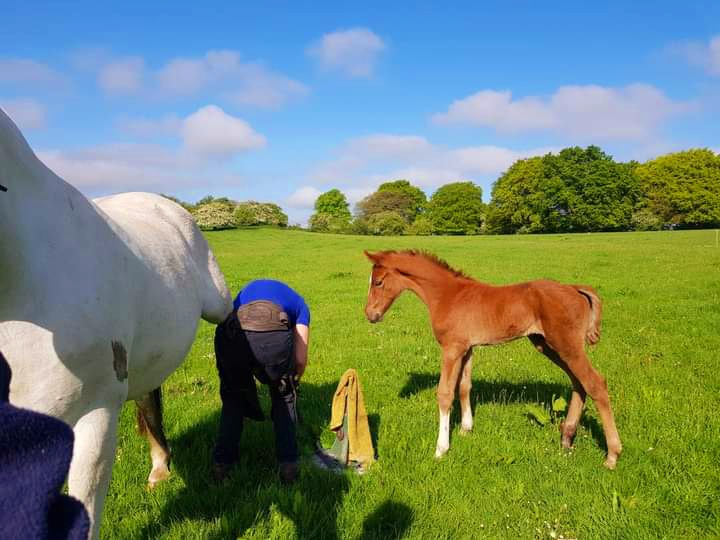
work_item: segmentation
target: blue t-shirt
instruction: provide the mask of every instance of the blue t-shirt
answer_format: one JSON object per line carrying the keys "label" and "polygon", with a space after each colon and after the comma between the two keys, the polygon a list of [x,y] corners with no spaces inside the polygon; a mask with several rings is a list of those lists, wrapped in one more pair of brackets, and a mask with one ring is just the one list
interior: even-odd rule
{"label": "blue t-shirt", "polygon": [[272,302],[283,308],[288,315],[292,327],[298,324],[309,326],[310,322],[310,311],[302,296],[300,295],[287,285],[279,281],[267,279],[253,281],[247,284],[239,293],[233,302],[234,310],[236,310],[241,306],[254,301],[263,300]]}

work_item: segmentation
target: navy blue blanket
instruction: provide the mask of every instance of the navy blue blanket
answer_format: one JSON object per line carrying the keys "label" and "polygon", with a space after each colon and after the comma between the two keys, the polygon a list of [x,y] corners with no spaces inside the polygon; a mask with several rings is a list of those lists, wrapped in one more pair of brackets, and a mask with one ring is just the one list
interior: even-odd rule
{"label": "navy blue blanket", "polygon": [[87,538],[89,529],[89,519],[85,508],[79,501],[60,493],[66,478],[72,455],[74,435],[71,429],[63,422],[49,416],[14,407],[8,403],[9,386],[11,374],[10,367],[0,352],[0,536],[3,540],[18,539],[62,539],[83,540]]}

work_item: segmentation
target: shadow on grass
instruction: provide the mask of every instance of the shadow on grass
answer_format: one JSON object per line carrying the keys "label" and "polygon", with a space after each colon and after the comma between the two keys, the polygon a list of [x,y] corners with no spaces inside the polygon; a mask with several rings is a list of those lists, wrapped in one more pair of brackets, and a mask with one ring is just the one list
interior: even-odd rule
{"label": "shadow on grass", "polygon": [[[213,482],[211,472],[212,451],[219,424],[219,410],[201,419],[188,429],[170,440],[173,453],[172,473],[183,479],[184,486],[164,500],[163,487],[159,487],[158,498],[161,508],[159,517],[146,524],[141,537],[153,538],[166,534],[173,525],[188,520],[201,521],[217,530],[213,533],[202,531],[201,535],[208,539],[236,538],[253,526],[263,527],[267,521],[275,525],[279,515],[292,521],[298,538],[338,539],[337,512],[349,487],[348,476],[317,469],[310,465],[308,457],[314,447],[314,439],[327,425],[330,414],[330,404],[336,386],[330,384],[314,385],[305,383],[301,387],[298,406],[303,416],[298,431],[298,440],[302,455],[300,479],[290,487],[280,484],[277,475],[272,421],[262,422],[246,421],[240,446],[241,458],[226,482],[219,486]],[[387,501],[369,517],[364,527],[364,538],[380,538],[378,531],[383,531],[382,516],[394,519],[391,530],[404,531],[412,521],[412,511],[402,504]],[[371,431],[376,441],[379,424],[379,416],[370,415]],[[262,387],[260,391],[265,411],[269,411],[267,391]]]}
{"label": "shadow on grass", "polygon": [[[519,382],[499,381],[489,382],[485,380],[473,379],[471,395],[472,409],[478,404],[495,403],[506,404],[511,403],[550,404],[553,397],[564,396],[569,404],[572,387],[569,382],[567,385],[535,381]],[[439,375],[424,373],[411,373],[407,381],[399,393],[399,397],[406,398],[425,390],[438,387]],[[603,428],[596,419],[584,413],[580,423],[589,430],[594,440],[603,450],[607,450]],[[458,407],[453,408],[453,421],[459,421],[458,413]]]}
{"label": "shadow on grass", "polygon": [[361,540],[374,540],[397,539],[402,538],[404,534],[412,523],[414,514],[412,510],[405,504],[389,500],[383,503],[364,520]]}

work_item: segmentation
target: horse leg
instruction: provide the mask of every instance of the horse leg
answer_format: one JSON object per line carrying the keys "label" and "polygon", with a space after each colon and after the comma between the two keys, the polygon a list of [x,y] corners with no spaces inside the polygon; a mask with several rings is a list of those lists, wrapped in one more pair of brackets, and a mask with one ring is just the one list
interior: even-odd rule
{"label": "horse leg", "polygon": [[618,457],[622,451],[622,446],[618,432],[616,427],[605,380],[591,365],[584,352],[582,350],[580,365],[577,370],[571,363],[569,366],[573,371],[585,389],[596,404],[602,421],[608,450],[608,454],[604,463],[607,468],[614,469],[616,465]]}
{"label": "horse leg", "polygon": [[538,351],[545,355],[566,373],[570,379],[573,387],[572,394],[570,402],[565,420],[562,424],[562,434],[561,443],[563,448],[567,449],[571,448],[582,413],[585,401],[586,393],[582,385],[555,350],[548,346],[543,336],[539,335],[531,335],[529,338]]}
{"label": "horse leg", "polygon": [[473,430],[473,419],[470,399],[470,395],[472,383],[472,348],[465,353],[462,360],[460,379],[458,386],[458,391],[462,414],[461,427],[460,434],[466,434]]}
{"label": "horse leg", "polygon": [[440,380],[437,393],[439,409],[439,431],[436,448],[435,457],[440,458],[446,454],[449,448],[449,430],[450,414],[454,396],[454,392],[457,382],[461,366],[461,355],[454,350],[450,350],[444,349],[441,370]]}
{"label": "horse leg", "polygon": [[117,426],[121,405],[115,405],[108,407],[96,407],[80,418],[74,427],[75,440],[73,455],[68,477],[69,494],[78,499],[85,505],[91,520],[89,538],[98,538],[103,507],[110,480],[115,455]]}
{"label": "horse leg", "polygon": [[578,380],[596,404],[602,421],[608,452],[604,465],[610,469],[614,469],[622,449],[622,444],[615,423],[605,379],[593,368],[582,347],[573,355],[564,357],[568,368]]}
{"label": "horse leg", "polygon": [[170,462],[170,453],[167,441],[164,434],[162,415],[162,399],[160,386],[158,388],[136,400],[138,429],[145,436],[149,443],[152,462],[152,469],[148,479],[148,487],[153,488],[159,482],[166,479],[170,476],[169,466]]}

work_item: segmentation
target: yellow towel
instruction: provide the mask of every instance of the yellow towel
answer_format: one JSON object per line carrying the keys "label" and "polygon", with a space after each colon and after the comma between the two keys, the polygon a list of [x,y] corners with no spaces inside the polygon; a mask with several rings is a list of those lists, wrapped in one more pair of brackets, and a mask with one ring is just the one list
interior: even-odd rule
{"label": "yellow towel", "polygon": [[374,460],[374,452],[363,395],[358,375],[354,369],[348,369],[340,380],[333,399],[330,429],[334,431],[342,427],[344,414],[347,406],[348,424],[349,452],[349,460],[357,461],[364,467],[369,466]]}

